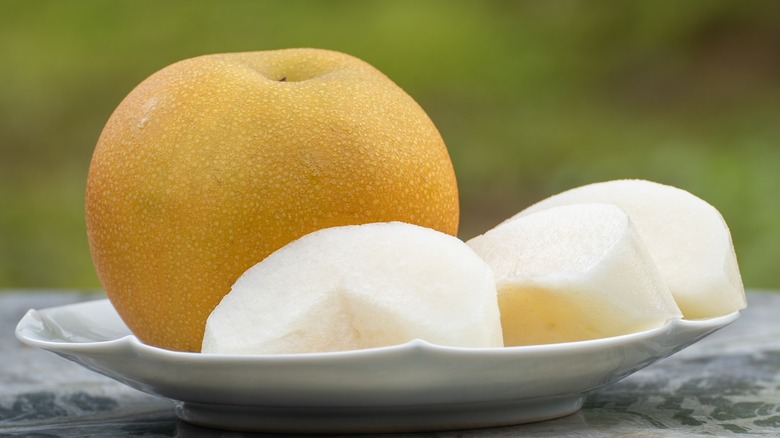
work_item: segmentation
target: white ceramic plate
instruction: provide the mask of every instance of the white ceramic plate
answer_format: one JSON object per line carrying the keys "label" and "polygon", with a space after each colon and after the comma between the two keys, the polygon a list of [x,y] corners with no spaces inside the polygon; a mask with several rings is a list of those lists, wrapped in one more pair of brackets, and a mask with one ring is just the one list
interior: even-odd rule
{"label": "white ceramic plate", "polygon": [[17,325],[16,335],[24,343],[47,350],[142,391],[177,401],[177,415],[186,422],[218,428],[272,432],[379,432],[459,429],[516,424],[560,417],[578,411],[587,392],[616,381],[695,342],[738,318],[738,312],[719,318],[695,321],[677,320],[657,329],[628,335],[588,341],[534,346],[479,349],[442,347],[419,340],[396,346],[348,352],[262,356],[212,355],[171,351],[145,345],[132,335],[107,299],[40,310],[30,310]]}

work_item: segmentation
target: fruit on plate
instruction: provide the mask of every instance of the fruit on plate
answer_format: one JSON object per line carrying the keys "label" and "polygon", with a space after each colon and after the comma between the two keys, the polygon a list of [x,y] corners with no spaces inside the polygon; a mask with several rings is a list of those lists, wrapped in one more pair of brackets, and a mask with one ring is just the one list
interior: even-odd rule
{"label": "fruit on plate", "polygon": [[614,205],[593,203],[557,207],[524,216],[505,222],[467,242],[492,268],[496,279],[505,346],[555,343],[593,339],[625,334],[662,326],[670,319],[682,317],[679,310],[627,214]]}
{"label": "fruit on plate", "polygon": [[490,267],[462,241],[452,236],[427,228],[399,222],[392,222],[328,228],[313,232],[281,248],[243,274],[207,320],[202,353],[245,354],[312,353],[361,349],[401,344],[414,339],[421,339],[435,344],[462,347],[502,347],[502,336],[494,278]]}
{"label": "fruit on plate", "polygon": [[108,120],[93,154],[86,189],[87,233],[95,267],[106,293],[124,321],[143,342],[168,349],[200,351],[206,318],[243,272],[289,242],[323,227],[386,221],[409,222],[455,235],[458,227],[458,191],[450,158],[438,130],[418,104],[392,81],[370,65],[347,54],[317,49],[289,49],[274,51],[209,55],[177,62],[150,76],[129,93]]}
{"label": "fruit on plate", "polygon": [[744,289],[730,232],[722,216],[713,206],[685,190],[645,180],[616,180],[578,187],[547,198],[519,213],[509,221],[553,207],[578,203],[597,202],[611,203],[623,209],[631,218],[686,319],[708,318],[722,316],[744,308],[746,304]]}

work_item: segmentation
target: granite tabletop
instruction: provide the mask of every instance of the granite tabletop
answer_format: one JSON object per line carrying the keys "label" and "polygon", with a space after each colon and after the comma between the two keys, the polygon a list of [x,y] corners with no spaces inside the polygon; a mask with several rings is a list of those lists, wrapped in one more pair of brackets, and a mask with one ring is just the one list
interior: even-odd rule
{"label": "granite tabletop", "polygon": [[[690,347],[637,372],[618,382],[590,393],[582,409],[572,415],[539,423],[483,429],[384,436],[487,437],[643,437],[726,436],[780,436],[780,293],[768,291],[749,291],[749,306],[736,322]],[[260,434],[220,431],[194,426],[176,419],[173,402],[137,391],[48,352],[25,346],[14,337],[14,327],[29,308],[39,309],[101,298],[100,293],[71,291],[6,290],[0,293],[0,437],[252,437]]]}

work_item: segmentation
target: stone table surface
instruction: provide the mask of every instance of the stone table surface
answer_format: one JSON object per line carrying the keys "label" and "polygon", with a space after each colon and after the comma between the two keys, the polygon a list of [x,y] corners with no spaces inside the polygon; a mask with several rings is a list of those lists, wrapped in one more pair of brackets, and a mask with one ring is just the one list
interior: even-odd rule
{"label": "stone table surface", "polygon": [[[472,437],[653,437],[716,436],[780,436],[780,292],[750,291],[748,295],[749,306],[736,322],[683,351],[641,370],[618,382],[590,393],[581,411],[562,418],[532,424],[472,430],[381,436]],[[96,293],[72,291],[0,290],[0,437],[252,437],[260,434],[219,431],[193,426],[176,419],[173,402],[137,391],[50,353],[26,346],[14,337],[15,326],[29,308],[39,309],[104,297]]]}

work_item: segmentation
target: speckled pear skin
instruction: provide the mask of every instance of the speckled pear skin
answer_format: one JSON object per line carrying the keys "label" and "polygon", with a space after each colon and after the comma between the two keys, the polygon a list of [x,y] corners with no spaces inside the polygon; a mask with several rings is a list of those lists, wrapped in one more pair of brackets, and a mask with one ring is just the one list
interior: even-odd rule
{"label": "speckled pear skin", "polygon": [[457,183],[447,149],[437,129],[421,107],[399,87],[371,65],[343,53],[317,49],[288,49],[275,51],[208,55],[181,61],[164,68],[139,84],[120,104],[106,124],[92,157],[86,188],[86,222],[90,248],[98,275],[109,298],[131,330],[145,343],[173,350],[199,351],[206,318],[242,272],[288,242],[324,227],[387,221],[408,222],[456,235],[459,215]]}

